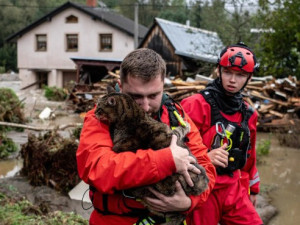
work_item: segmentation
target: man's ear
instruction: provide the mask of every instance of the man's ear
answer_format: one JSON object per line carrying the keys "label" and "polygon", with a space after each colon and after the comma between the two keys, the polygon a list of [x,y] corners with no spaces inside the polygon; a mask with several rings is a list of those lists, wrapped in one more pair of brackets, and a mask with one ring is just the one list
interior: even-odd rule
{"label": "man's ear", "polygon": [[120,79],[118,79],[117,82],[120,89],[120,92],[122,92],[122,85]]}

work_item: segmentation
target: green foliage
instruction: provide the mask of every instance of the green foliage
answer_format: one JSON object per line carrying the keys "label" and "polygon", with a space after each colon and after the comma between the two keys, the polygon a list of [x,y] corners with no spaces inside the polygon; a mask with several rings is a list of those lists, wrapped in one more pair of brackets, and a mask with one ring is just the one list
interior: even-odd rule
{"label": "green foliage", "polygon": [[271,142],[270,138],[266,140],[262,140],[258,142],[257,143],[256,148],[256,152],[258,156],[267,155],[268,155],[270,150]]}
{"label": "green foliage", "polygon": [[56,87],[43,86],[45,87],[43,87],[45,91],[45,96],[48,100],[53,101],[64,101],[66,99],[67,95],[67,94],[64,89]]}
{"label": "green foliage", "polygon": [[183,24],[185,24],[188,19],[188,10],[185,1],[181,0],[173,0],[170,5],[170,7],[165,6],[164,9],[165,10],[161,10],[157,17],[180,23]]}
{"label": "green foliage", "polygon": [[[249,12],[249,1],[245,0],[231,0],[227,1],[221,0],[213,0],[211,2],[207,1],[201,6],[201,14],[195,17],[197,15],[193,14],[192,26],[197,26],[198,21],[200,16],[200,28],[206,29],[208,30],[217,32],[223,43],[225,45],[233,44],[242,41],[248,45],[248,46],[252,46],[255,40],[252,39],[252,35],[249,30],[254,27],[255,20],[255,16]],[[229,10],[225,8],[225,2],[231,6]],[[198,2],[193,8],[197,7],[199,8]],[[194,21],[196,17],[197,21]]]}
{"label": "green foliage", "polygon": [[43,215],[42,209],[38,207],[31,204],[28,200],[24,199],[15,199],[11,198],[0,192],[0,218],[1,224],[12,225],[24,225],[22,224],[31,225],[37,225],[35,224],[44,225],[88,225],[88,221],[84,219],[80,216],[73,213],[65,213],[58,211],[50,213]]}
{"label": "green foliage", "polygon": [[[22,110],[24,106],[15,93],[12,89],[6,88],[0,88],[0,121],[18,123],[24,123],[25,121],[24,114]],[[4,130],[4,126],[0,126],[0,130]]]}
{"label": "green foliage", "polygon": [[11,138],[9,138],[4,134],[6,133],[0,133],[0,159],[2,159],[6,158],[13,153],[17,151],[17,147],[16,145]]}
{"label": "green foliage", "polygon": [[263,34],[260,43],[260,51],[258,51],[258,55],[261,59],[263,66],[262,70],[266,74],[270,74],[276,77],[285,77],[289,75],[295,75],[300,79],[300,12],[300,2],[297,0],[288,0],[276,1],[272,8],[268,7],[268,0],[260,0],[261,9],[259,15],[260,19],[265,23],[261,23],[263,29],[273,29],[273,32],[267,32]]}

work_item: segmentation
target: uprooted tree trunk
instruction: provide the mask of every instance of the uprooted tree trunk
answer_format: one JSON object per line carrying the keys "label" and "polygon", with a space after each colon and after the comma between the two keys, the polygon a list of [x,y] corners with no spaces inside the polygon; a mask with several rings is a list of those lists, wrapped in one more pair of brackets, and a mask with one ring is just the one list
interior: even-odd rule
{"label": "uprooted tree trunk", "polygon": [[80,180],[77,173],[76,152],[78,145],[75,138],[63,138],[55,131],[51,131],[37,137],[33,134],[29,134],[27,143],[22,145],[20,156],[23,158],[23,167],[21,171],[21,175],[27,176],[31,185],[37,186],[44,185],[50,186],[63,193],[68,193]]}

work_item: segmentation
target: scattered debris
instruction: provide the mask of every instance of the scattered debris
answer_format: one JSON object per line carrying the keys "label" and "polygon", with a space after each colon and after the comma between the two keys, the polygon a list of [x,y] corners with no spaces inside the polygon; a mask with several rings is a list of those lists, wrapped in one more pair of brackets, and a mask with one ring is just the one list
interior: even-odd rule
{"label": "scattered debris", "polygon": [[[37,131],[44,131],[61,130],[65,130],[66,128],[73,127],[81,127],[82,125],[82,123],[74,123],[64,124],[59,126],[53,127],[39,127],[27,125],[14,123],[5,122],[1,122],[0,120],[0,126],[12,127],[16,127],[24,129],[32,130]],[[78,136],[78,131],[77,134]]]}
{"label": "scattered debris", "polygon": [[248,97],[247,99],[250,104],[255,107],[259,114],[258,123],[258,129],[264,131],[268,131],[280,128],[286,131],[298,123],[299,125],[300,113],[300,82],[294,77],[289,76],[288,78],[282,79],[275,79],[269,76],[264,79],[261,78],[260,80],[254,78],[254,81],[249,83],[246,88]]}
{"label": "scattered debris", "polygon": [[[279,128],[288,128],[295,125],[300,117],[300,82],[294,77],[290,77],[282,79],[276,79],[271,76],[264,77],[253,77],[245,89],[244,93],[246,101],[256,109],[259,115],[258,122],[258,130],[267,131]],[[90,85],[76,85],[70,94],[69,100],[75,107],[74,111],[79,113],[86,112],[94,107],[98,98],[103,96],[106,92],[107,85],[114,85],[118,76],[117,74],[110,74],[107,78],[102,80],[101,82]],[[179,102],[183,99],[197,93],[205,88],[209,81],[212,81],[212,78],[196,74],[195,79],[189,78],[187,82],[180,79],[170,80],[169,78],[165,83],[165,92],[171,96],[175,100]]]}
{"label": "scattered debris", "polygon": [[52,113],[52,110],[48,107],[44,108],[44,110],[39,114],[39,118],[42,120],[47,119],[49,119]]}

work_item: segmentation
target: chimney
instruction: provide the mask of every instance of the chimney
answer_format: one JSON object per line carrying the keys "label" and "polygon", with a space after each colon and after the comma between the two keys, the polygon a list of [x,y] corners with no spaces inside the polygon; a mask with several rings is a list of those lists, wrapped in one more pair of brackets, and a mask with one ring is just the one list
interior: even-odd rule
{"label": "chimney", "polygon": [[97,0],[86,0],[86,5],[89,7],[96,7],[97,3]]}
{"label": "chimney", "polygon": [[188,26],[189,28],[190,24],[190,20],[186,20],[186,26]]}

